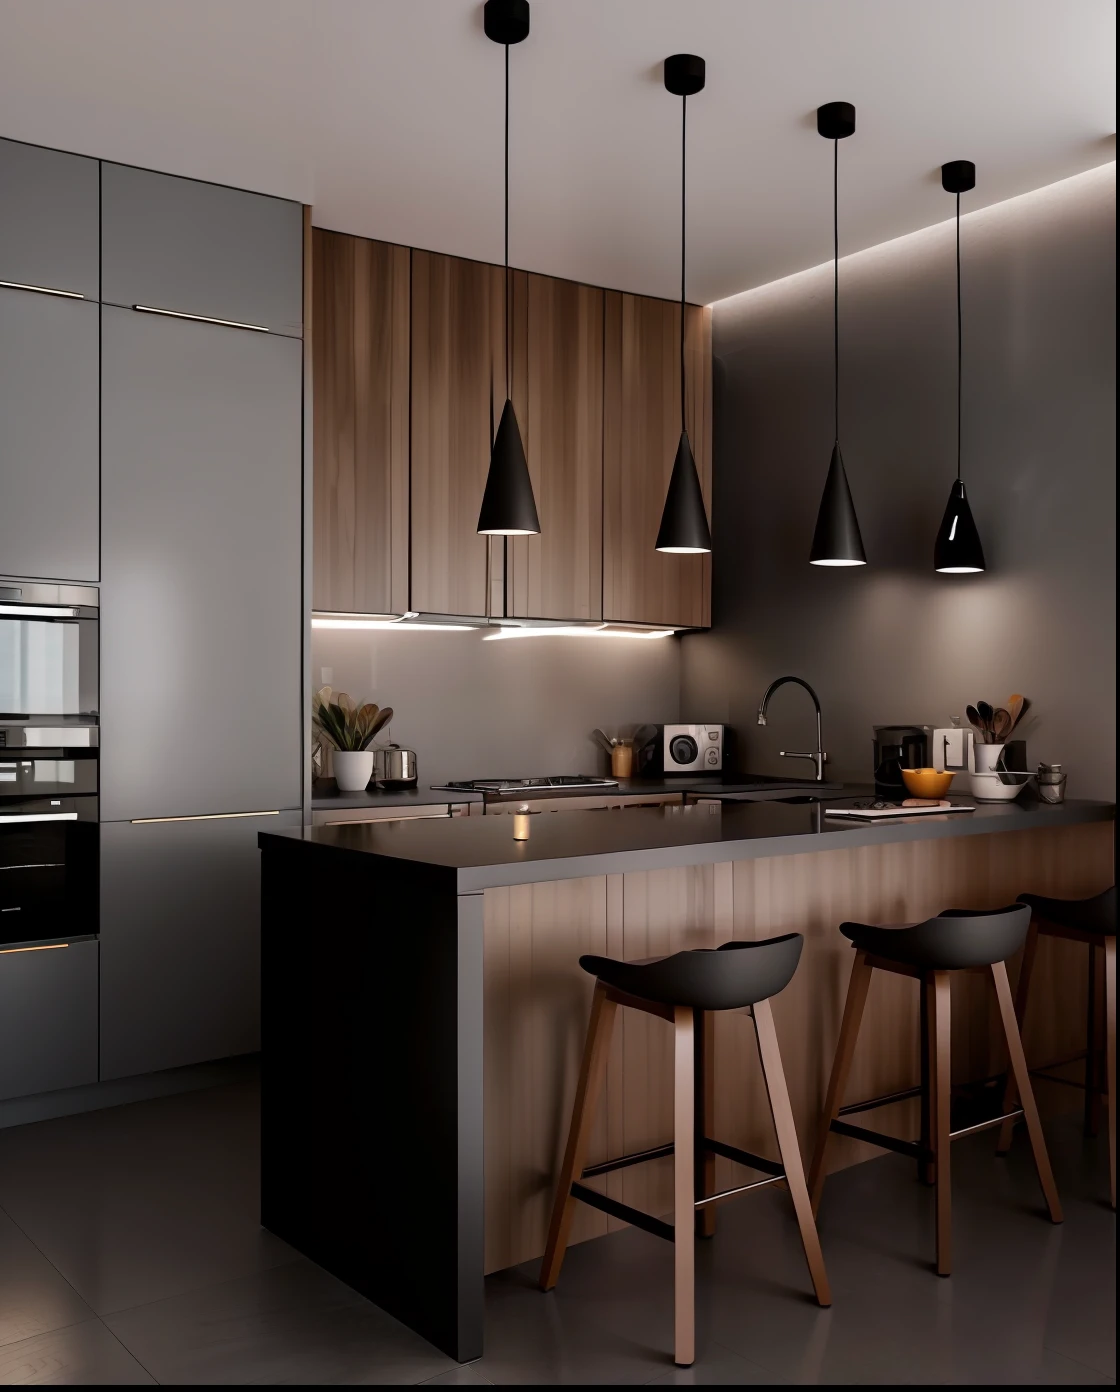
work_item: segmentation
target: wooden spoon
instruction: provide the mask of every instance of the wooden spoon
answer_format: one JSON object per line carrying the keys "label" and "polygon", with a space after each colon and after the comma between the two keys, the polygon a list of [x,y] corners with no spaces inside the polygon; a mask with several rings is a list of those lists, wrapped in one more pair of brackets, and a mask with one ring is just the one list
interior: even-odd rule
{"label": "wooden spoon", "polygon": [[993,731],[996,742],[1001,743],[1005,742],[1013,727],[1013,720],[1007,708],[1000,707],[995,709],[993,717]]}
{"label": "wooden spoon", "polygon": [[976,707],[970,704],[966,706],[966,715],[976,734],[979,743],[987,743],[987,736],[985,728]]}
{"label": "wooden spoon", "polygon": [[1006,708],[1011,718],[1011,729],[1013,730],[1017,724],[1023,712],[1025,698],[1020,694],[1013,694],[1007,699]]}

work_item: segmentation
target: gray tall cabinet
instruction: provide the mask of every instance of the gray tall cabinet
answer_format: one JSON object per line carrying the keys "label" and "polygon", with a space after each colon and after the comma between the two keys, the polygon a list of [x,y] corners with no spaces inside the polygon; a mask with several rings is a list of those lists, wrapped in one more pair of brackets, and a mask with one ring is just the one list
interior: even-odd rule
{"label": "gray tall cabinet", "polygon": [[120,1077],[253,1050],[259,1043],[259,816],[296,823],[300,801],[302,402],[302,209],[291,202],[104,163],[101,194],[102,342],[102,682],[101,1077]]}
{"label": "gray tall cabinet", "polygon": [[100,940],[82,949],[93,965],[65,985],[75,1027],[32,1078],[0,1076],[0,1097],[138,1074],[253,1051],[259,1044],[259,828],[299,822],[301,805],[303,209],[288,201],[0,140],[0,575],[100,583]]}

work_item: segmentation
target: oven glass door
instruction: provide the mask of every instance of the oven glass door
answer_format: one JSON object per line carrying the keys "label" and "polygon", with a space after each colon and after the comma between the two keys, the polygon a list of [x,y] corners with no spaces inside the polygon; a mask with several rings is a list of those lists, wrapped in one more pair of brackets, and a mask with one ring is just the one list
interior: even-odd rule
{"label": "oven glass door", "polygon": [[98,933],[98,823],[85,819],[78,798],[61,802],[45,799],[15,803],[0,803],[0,952],[18,945],[82,938]]}
{"label": "oven glass door", "polygon": [[71,619],[48,619],[5,614],[0,615],[0,716],[77,715],[97,709],[97,621],[78,617]]}
{"label": "oven glass door", "polygon": [[65,751],[67,757],[41,757],[32,749],[7,751],[0,748],[0,815],[5,809],[5,804],[15,799],[55,799],[97,794],[98,763],[96,750],[81,750]]}

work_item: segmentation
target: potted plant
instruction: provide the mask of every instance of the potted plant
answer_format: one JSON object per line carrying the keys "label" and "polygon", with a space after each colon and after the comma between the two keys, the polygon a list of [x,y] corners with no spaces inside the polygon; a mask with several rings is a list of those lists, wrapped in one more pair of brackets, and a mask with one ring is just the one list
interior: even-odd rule
{"label": "potted plant", "polygon": [[316,730],[328,740],[335,749],[332,760],[337,787],[342,792],[363,791],[372,777],[374,756],[369,747],[376,735],[392,719],[392,708],[379,709],[377,705],[368,703],[358,707],[346,693],[334,694],[331,687],[325,685],[314,697],[313,722]]}

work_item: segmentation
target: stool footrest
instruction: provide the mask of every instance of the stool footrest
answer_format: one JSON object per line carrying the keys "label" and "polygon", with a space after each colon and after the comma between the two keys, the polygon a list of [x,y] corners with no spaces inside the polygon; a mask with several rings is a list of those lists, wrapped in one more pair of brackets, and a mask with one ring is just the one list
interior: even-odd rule
{"label": "stool footrest", "polygon": [[572,1184],[570,1192],[573,1197],[611,1216],[671,1242],[674,1238],[674,1227],[664,1221],[589,1188],[581,1183],[577,1182]]}
{"label": "stool footrest", "polygon": [[921,1085],[912,1087],[864,1101],[852,1103],[841,1107],[838,1113],[841,1117],[858,1113],[921,1096],[922,1092]]}
{"label": "stool footrest", "polygon": [[935,1158],[932,1151],[918,1142],[908,1141],[834,1119],[829,1130],[835,1133],[866,1142],[904,1155],[921,1162],[930,1162]]}
{"label": "stool footrest", "polygon": [[674,1146],[671,1142],[664,1145],[587,1167],[583,1171],[580,1178],[584,1179],[608,1173],[637,1164],[674,1155]]}
{"label": "stool footrest", "polygon": [[704,1149],[724,1158],[731,1160],[745,1167],[758,1170],[766,1174],[781,1178],[785,1178],[785,1169],[780,1163],[751,1153],[717,1140],[705,1138],[703,1142]]}
{"label": "stool footrest", "polygon": [[1022,1107],[1017,1107],[1007,1112],[960,1128],[950,1132],[950,1140],[969,1135],[1000,1125],[1005,1121],[1017,1119],[1024,1116],[1024,1111]]}

